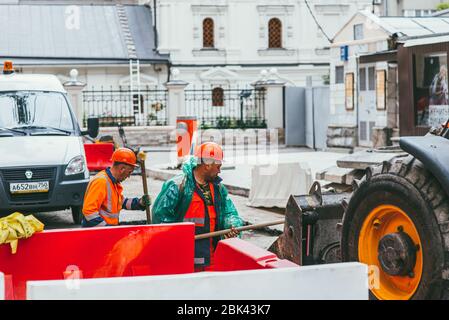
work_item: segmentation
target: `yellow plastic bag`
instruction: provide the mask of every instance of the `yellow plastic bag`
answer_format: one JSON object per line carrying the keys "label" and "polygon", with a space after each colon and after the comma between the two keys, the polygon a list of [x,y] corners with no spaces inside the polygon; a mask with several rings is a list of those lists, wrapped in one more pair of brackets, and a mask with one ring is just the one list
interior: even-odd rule
{"label": "yellow plastic bag", "polygon": [[16,212],[4,218],[0,218],[0,244],[4,244],[9,243],[11,247],[12,254],[15,254],[17,251],[18,240],[24,238],[28,238],[32,236],[35,232],[39,232],[44,230],[44,224],[42,223],[32,215],[25,216],[18,212]]}

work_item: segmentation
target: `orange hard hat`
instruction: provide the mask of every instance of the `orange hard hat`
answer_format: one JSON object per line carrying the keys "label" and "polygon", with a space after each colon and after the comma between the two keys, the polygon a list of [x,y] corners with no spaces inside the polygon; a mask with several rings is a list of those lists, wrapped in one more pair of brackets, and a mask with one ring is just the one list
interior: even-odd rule
{"label": "orange hard hat", "polygon": [[207,162],[212,160],[212,162],[219,163],[223,162],[223,151],[221,147],[221,146],[214,142],[205,142],[196,148],[195,152],[195,156],[203,162]]}
{"label": "orange hard hat", "polygon": [[131,149],[127,148],[117,148],[112,155],[111,161],[114,163],[116,162],[123,163],[133,166],[137,166],[136,163],[137,161],[135,153]]}

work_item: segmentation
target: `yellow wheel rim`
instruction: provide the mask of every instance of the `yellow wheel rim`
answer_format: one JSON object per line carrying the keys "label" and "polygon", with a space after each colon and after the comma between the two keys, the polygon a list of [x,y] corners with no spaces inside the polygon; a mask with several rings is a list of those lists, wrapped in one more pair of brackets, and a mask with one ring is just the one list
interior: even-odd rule
{"label": "yellow wheel rim", "polygon": [[[390,205],[380,205],[370,212],[364,222],[359,236],[358,251],[359,261],[368,265],[370,272],[369,278],[371,291],[378,299],[385,300],[407,300],[411,298],[418,288],[422,276],[423,266],[422,248],[419,234],[413,222],[405,212],[396,206]],[[384,236],[398,232],[400,229],[409,236],[418,249],[416,253],[416,262],[413,271],[413,275],[407,276],[393,276],[385,272],[382,268],[378,256],[378,246],[380,241]]]}

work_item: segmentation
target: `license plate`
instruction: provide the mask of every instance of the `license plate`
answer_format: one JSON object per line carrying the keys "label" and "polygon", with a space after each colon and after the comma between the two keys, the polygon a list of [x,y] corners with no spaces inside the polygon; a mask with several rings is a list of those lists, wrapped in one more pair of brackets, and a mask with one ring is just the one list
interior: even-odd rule
{"label": "license plate", "polygon": [[11,194],[28,193],[41,193],[48,192],[49,190],[49,181],[43,181],[39,182],[17,183],[10,183],[10,190]]}

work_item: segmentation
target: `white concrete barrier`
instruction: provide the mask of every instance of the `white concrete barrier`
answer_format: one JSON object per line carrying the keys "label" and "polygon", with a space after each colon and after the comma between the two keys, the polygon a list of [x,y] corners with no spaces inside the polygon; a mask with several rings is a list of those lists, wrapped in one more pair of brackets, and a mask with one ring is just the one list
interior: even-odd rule
{"label": "white concrete barrier", "polygon": [[269,208],[276,207],[285,209],[290,195],[308,194],[310,188],[312,184],[312,177],[311,170],[305,163],[279,163],[277,164],[271,164],[272,168],[267,170],[267,165],[257,165],[252,168],[251,175],[251,186],[249,195],[247,205],[253,207],[267,207]]}
{"label": "white concrete barrier", "polygon": [[4,274],[0,272],[0,300],[4,300],[5,298],[5,287]]}
{"label": "white concrete barrier", "polygon": [[225,272],[207,272],[191,274],[99,279],[39,281],[31,281],[27,283],[27,299],[53,299],[57,300],[72,299],[110,299],[191,300],[282,300],[303,299],[307,300],[318,299],[333,300],[337,299],[352,300],[368,300],[368,271],[366,265],[358,263],[334,264],[280,269]]}

